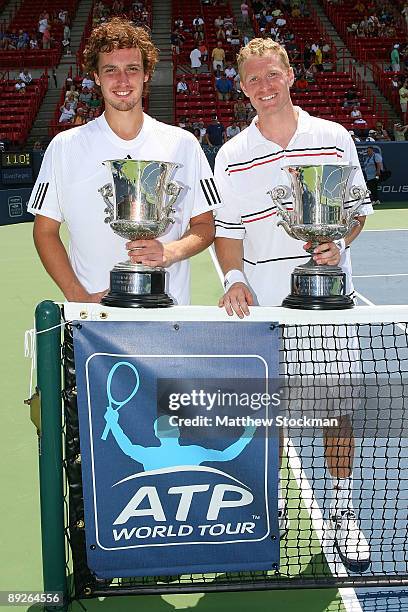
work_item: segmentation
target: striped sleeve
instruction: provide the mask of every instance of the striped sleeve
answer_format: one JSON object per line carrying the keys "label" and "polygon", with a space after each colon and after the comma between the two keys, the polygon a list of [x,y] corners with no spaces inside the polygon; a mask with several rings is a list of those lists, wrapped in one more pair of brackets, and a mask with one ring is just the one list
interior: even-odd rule
{"label": "striped sleeve", "polygon": [[206,157],[201,147],[195,139],[194,143],[195,157],[191,159],[191,165],[195,173],[195,178],[190,185],[193,191],[193,207],[191,216],[193,217],[206,212],[214,210],[222,206],[222,203],[219,191],[214,180],[213,174]]}
{"label": "striped sleeve", "polygon": [[240,211],[237,206],[238,199],[235,195],[232,187],[230,183],[230,179],[226,171],[227,164],[222,148],[216,156],[214,174],[217,186],[224,205],[221,209],[216,211],[215,219],[216,237],[222,237],[243,240],[245,233],[245,228],[242,222]]}
{"label": "striped sleeve", "polygon": [[47,148],[42,163],[36,182],[31,193],[27,211],[35,215],[39,214],[53,219],[59,222],[63,222],[64,220],[60,205],[58,194],[60,190],[57,179],[57,173],[58,159],[57,161],[58,142],[54,139]]}

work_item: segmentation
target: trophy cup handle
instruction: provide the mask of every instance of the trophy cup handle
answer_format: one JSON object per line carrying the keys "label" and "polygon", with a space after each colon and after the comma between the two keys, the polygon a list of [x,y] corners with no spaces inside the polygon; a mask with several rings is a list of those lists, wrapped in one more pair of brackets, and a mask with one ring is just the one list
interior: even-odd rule
{"label": "trophy cup handle", "polygon": [[[274,203],[277,207],[279,213],[286,225],[291,224],[291,219],[289,214],[282,204],[283,201],[289,198],[290,194],[290,191],[288,187],[280,185],[267,192],[268,195],[270,195]],[[286,226],[282,222],[281,224],[285,227],[286,231],[288,231]]]}
{"label": "trophy cup handle", "polygon": [[167,184],[166,189],[166,194],[171,197],[170,198],[168,203],[166,207],[166,211],[167,213],[176,212],[172,208],[173,205],[176,201],[178,197],[180,192],[183,188],[183,187],[176,182],[172,181]]}
{"label": "trophy cup handle", "polygon": [[97,190],[101,195],[107,207],[106,207],[104,212],[108,215],[103,222],[108,223],[113,222],[114,205],[109,198],[113,198],[113,189],[111,183],[108,183]]}
{"label": "trophy cup handle", "polygon": [[369,191],[361,186],[353,186],[350,190],[350,194],[354,199],[358,200],[349,211],[347,211],[347,226],[348,232],[354,227],[360,223],[355,218],[358,214],[363,205],[365,199],[369,192]]}

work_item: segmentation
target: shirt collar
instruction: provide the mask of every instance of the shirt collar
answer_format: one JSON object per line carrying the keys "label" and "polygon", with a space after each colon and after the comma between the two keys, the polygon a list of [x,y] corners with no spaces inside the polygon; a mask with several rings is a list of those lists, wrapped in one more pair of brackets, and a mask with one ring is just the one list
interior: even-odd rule
{"label": "shirt collar", "polygon": [[[298,113],[298,119],[297,128],[292,140],[293,141],[298,134],[310,133],[311,127],[311,117],[308,113],[297,106],[293,106]],[[255,144],[264,145],[268,142],[269,146],[272,142],[263,136],[257,126],[258,116],[255,116],[251,123],[249,127],[249,133],[251,137],[255,142]]]}

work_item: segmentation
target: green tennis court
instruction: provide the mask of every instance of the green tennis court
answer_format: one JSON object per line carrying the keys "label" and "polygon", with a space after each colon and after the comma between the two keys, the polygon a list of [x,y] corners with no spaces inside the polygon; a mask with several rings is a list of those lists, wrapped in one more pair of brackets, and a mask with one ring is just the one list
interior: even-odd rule
{"label": "green tennis court", "polygon": [[[0,227],[2,249],[1,268],[3,285],[1,311],[3,323],[1,361],[3,399],[2,414],[3,460],[1,464],[1,480],[3,487],[1,502],[2,531],[1,540],[1,552],[2,570],[0,580],[0,591],[42,591],[41,549],[38,488],[37,439],[34,427],[29,418],[29,409],[22,401],[29,396],[30,360],[24,357],[24,331],[33,326],[33,315],[36,304],[44,299],[62,300],[62,296],[43,270],[32,243],[31,224]],[[285,607],[288,612],[297,611],[301,605],[303,612],[328,612],[353,610],[353,594],[348,591],[341,593],[335,589],[307,590],[289,590],[281,591],[223,593],[131,597],[86,601],[86,609],[125,610],[138,609],[151,611],[195,608],[199,611],[214,610],[260,610]],[[221,287],[209,253],[194,257],[192,276],[192,294],[194,304],[214,305],[218,299]],[[388,204],[379,207],[374,216],[367,221],[366,229],[378,230],[408,228],[408,208]],[[314,562],[325,564],[318,538],[306,507],[302,504],[300,518],[294,515],[288,536],[293,549],[298,528],[296,521],[302,521],[302,531],[310,532]],[[299,572],[311,571],[305,555],[305,566],[299,567]],[[358,268],[363,271],[365,263],[359,254]],[[302,493],[291,490],[298,504]],[[27,606],[13,608],[27,611]],[[73,609],[80,609],[77,603]],[[342,596],[347,601],[344,606]],[[390,260],[390,271],[393,264]]]}

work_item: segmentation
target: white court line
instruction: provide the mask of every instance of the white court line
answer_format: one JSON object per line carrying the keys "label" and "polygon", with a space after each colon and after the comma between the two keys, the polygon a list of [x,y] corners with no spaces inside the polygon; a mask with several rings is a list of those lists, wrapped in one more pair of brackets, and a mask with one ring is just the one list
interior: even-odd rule
{"label": "white court line", "polygon": [[408,228],[383,228],[381,229],[364,229],[363,232],[364,234],[368,232],[392,232],[397,231],[395,232],[404,231],[408,231]]}
{"label": "white court line", "polygon": [[[369,306],[376,306],[376,304],[371,301],[360,293],[356,291],[354,291],[355,296],[365,303]],[[407,333],[407,326],[401,323],[396,323],[396,326],[402,330],[404,334]],[[382,322],[378,322],[376,323],[380,323]]]}
{"label": "white court line", "polygon": [[[288,459],[289,465],[294,475],[303,500],[309,514],[313,528],[316,533],[330,569],[333,575],[348,576],[348,572],[334,548],[332,540],[331,543],[327,537],[329,532],[328,528],[324,521],[323,516],[306,475],[301,465],[301,461],[293,444],[289,439],[284,438],[284,446]],[[354,588],[339,588],[338,590],[343,602],[346,612],[363,612]],[[220,280],[223,287],[224,276],[217,259],[212,244],[209,249],[212,260]],[[358,294],[362,300],[363,298]]]}
{"label": "white court line", "polygon": [[[314,495],[306,474],[303,469],[300,458],[292,441],[284,437],[284,446],[288,459],[290,468],[294,476],[301,494],[303,503],[304,503],[319,541],[329,567],[332,574],[342,577],[347,577],[348,573],[337,552],[334,547],[333,540],[328,536],[329,532],[329,528],[325,522],[320,508]],[[338,589],[345,608],[347,612],[362,612],[361,606],[355,591],[352,587]]]}
{"label": "white court line", "polygon": [[403,277],[408,276],[408,273],[397,273],[393,274],[383,274],[363,275],[353,275],[353,278],[373,278],[392,277]]}

